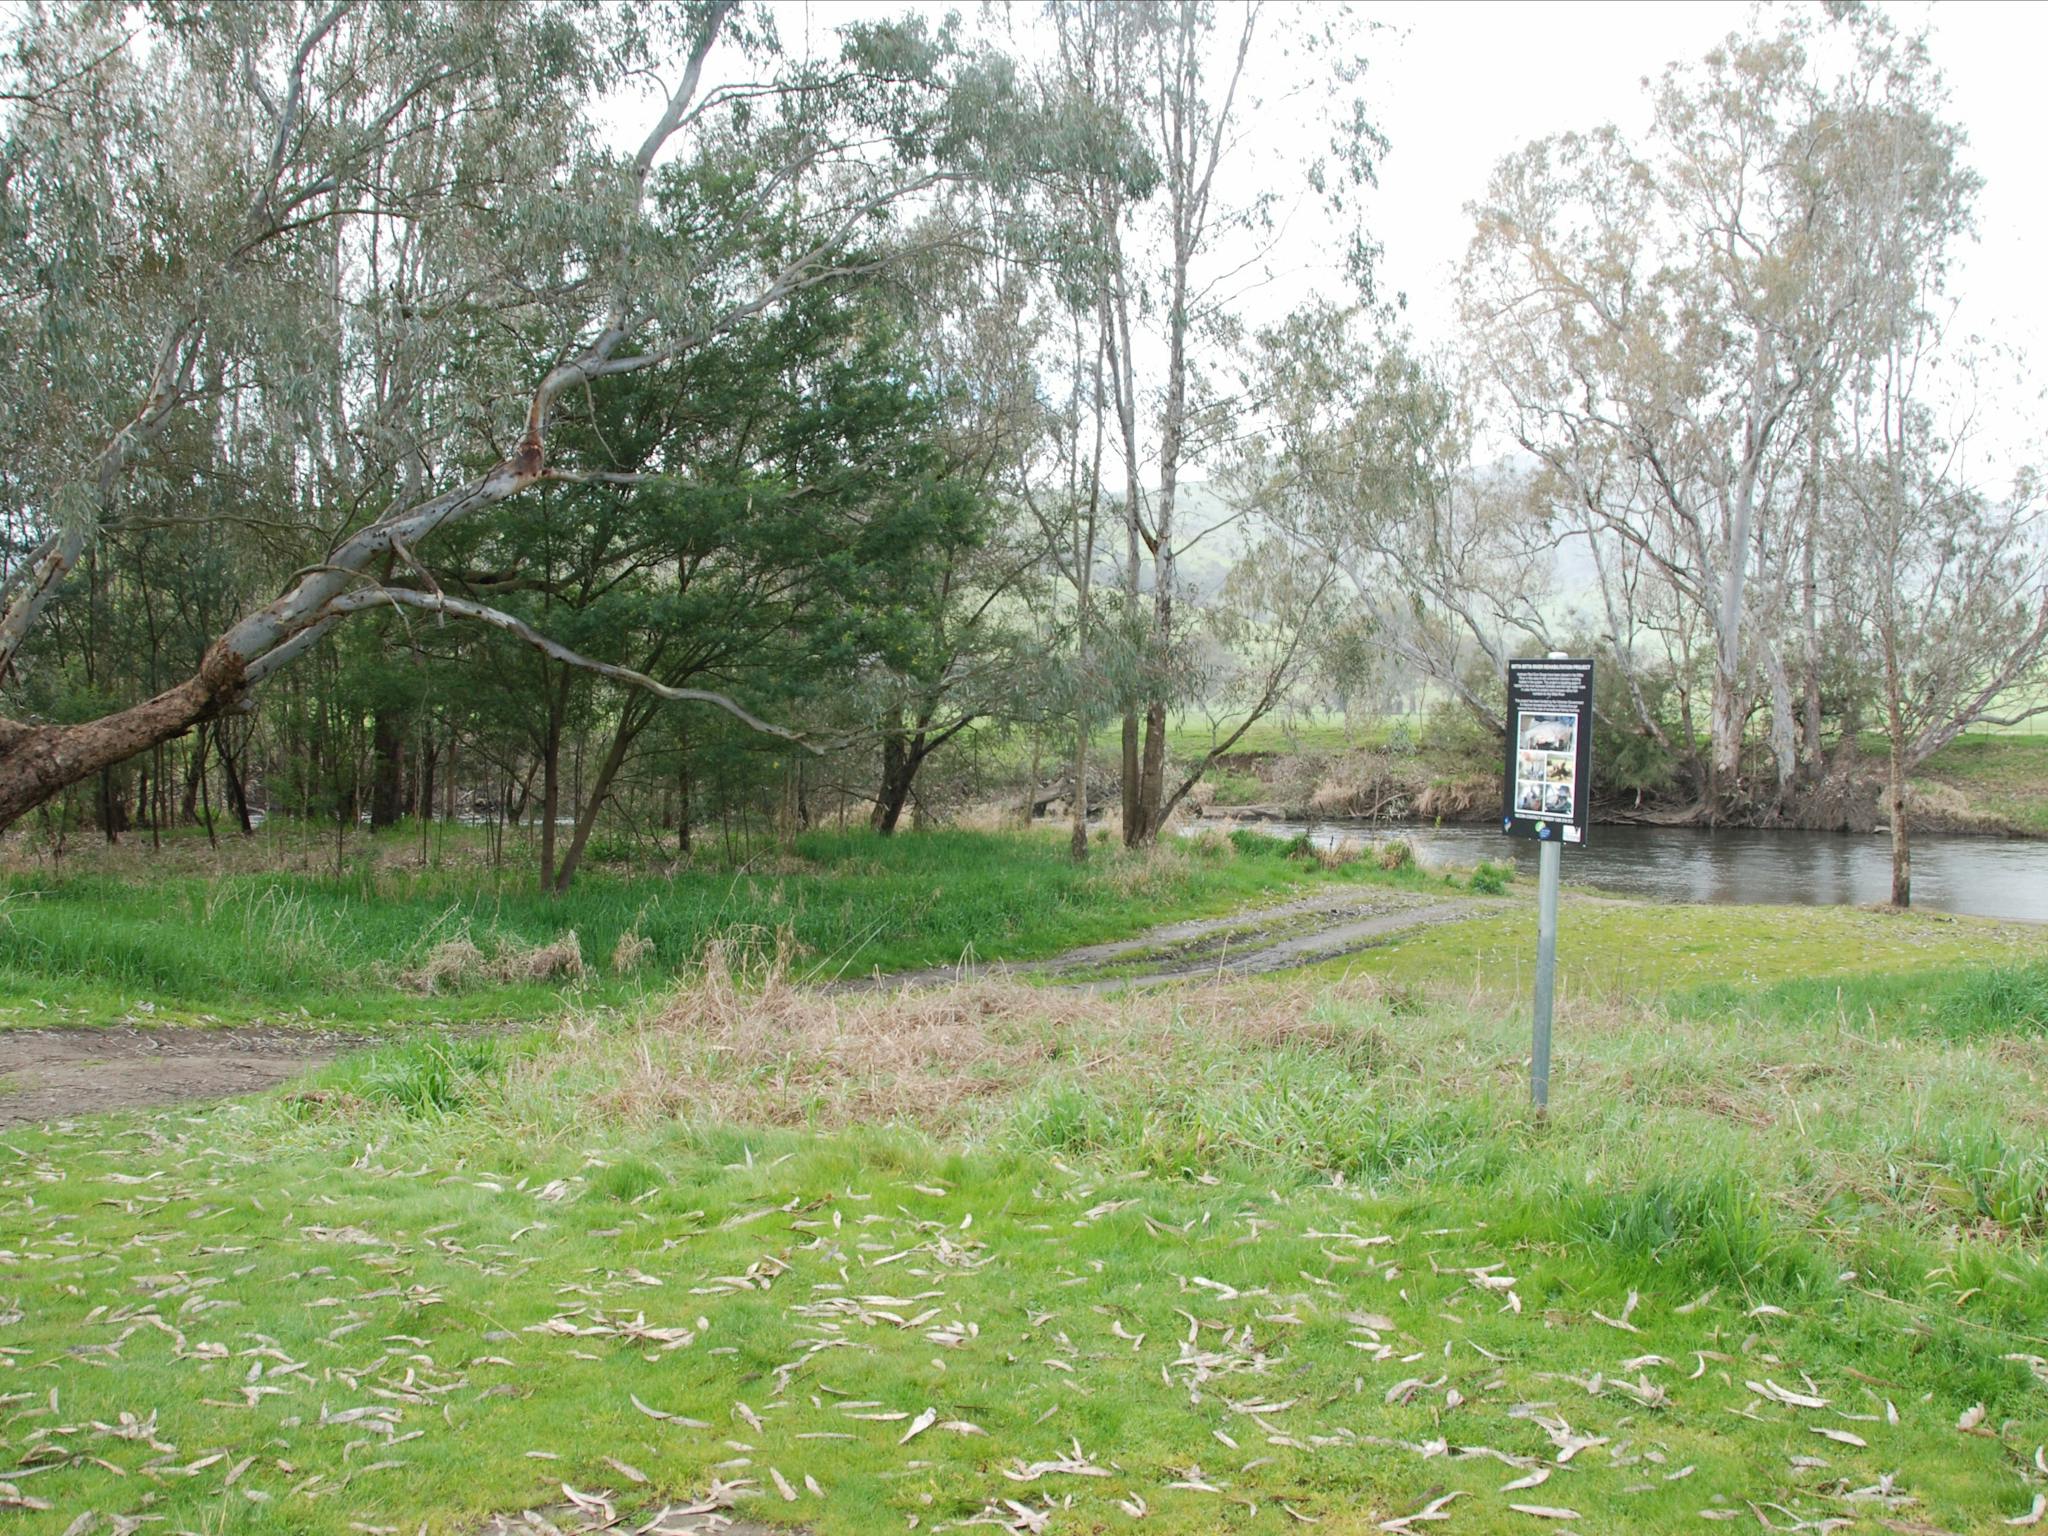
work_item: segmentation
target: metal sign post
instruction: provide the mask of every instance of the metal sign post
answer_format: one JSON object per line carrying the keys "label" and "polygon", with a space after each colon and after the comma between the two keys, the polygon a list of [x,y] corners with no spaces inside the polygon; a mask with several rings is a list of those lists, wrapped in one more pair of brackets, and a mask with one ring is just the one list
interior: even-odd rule
{"label": "metal sign post", "polygon": [[1547,1110],[1549,1081],[1561,861],[1561,843],[1546,840],[1539,848],[1538,952],[1534,986],[1534,1017],[1530,1084],[1532,1101],[1539,1112]]}
{"label": "metal sign post", "polygon": [[1547,659],[1510,662],[1503,833],[1539,842],[1538,938],[1530,1083],[1532,1101],[1540,1114],[1547,1109],[1549,1085],[1562,846],[1567,843],[1584,846],[1590,815],[1593,662],[1553,653]]}

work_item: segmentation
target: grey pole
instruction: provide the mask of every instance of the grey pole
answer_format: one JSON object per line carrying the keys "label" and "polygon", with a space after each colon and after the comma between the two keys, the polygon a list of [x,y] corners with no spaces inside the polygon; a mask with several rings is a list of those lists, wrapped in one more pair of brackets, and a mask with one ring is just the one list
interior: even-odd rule
{"label": "grey pole", "polygon": [[[1534,992],[1534,1017],[1530,1082],[1532,1101],[1539,1114],[1547,1111],[1549,1084],[1561,864],[1561,843],[1553,838],[1539,844],[1539,912],[1538,951]],[[1565,659],[1565,652],[1551,651],[1550,660]]]}
{"label": "grey pole", "polygon": [[1561,861],[1561,845],[1551,839],[1539,845],[1539,911],[1538,952],[1535,976],[1533,1041],[1530,1080],[1532,1100],[1539,1114],[1547,1110],[1549,1083]]}

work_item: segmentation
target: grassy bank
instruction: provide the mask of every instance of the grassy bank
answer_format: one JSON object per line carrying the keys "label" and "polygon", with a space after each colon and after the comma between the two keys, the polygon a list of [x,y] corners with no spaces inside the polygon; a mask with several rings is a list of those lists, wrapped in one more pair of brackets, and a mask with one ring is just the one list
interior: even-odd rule
{"label": "grassy bank", "polygon": [[1961,737],[1930,759],[1916,778],[1916,786],[1941,798],[1946,794],[1960,797],[1965,805],[2035,836],[2048,836],[2048,732],[2025,734],[1974,734]]}
{"label": "grassy bank", "polygon": [[[1824,997],[1845,978],[1874,974],[1906,976],[1973,965],[2023,963],[2048,949],[2039,927],[1944,915],[1846,908],[1712,905],[1673,906],[1570,893],[1564,899],[1558,941],[1560,983],[1567,995],[1608,1002],[1626,1002],[1718,984],[1743,988],[1782,983],[1809,983]],[[1433,926],[1319,968],[1331,980],[1358,973],[1443,994],[1507,1001],[1527,995],[1536,947],[1536,913],[1525,888],[1522,899],[1464,921]]]}
{"label": "grassy bank", "polygon": [[[823,1533],[929,1530],[979,1519],[1020,1531],[1326,1529],[1362,1533],[1433,1511],[1450,1531],[1684,1531],[1721,1519],[1770,1527],[1973,1532],[2028,1513],[2048,1483],[2034,1448],[2048,1438],[2048,1040],[2038,1016],[1994,1000],[2041,995],[2041,969],[1975,967],[1924,983],[1891,974],[1884,1008],[1822,1018],[1817,995],[1720,979],[1721,998],[1565,1001],[1552,1118],[1526,1115],[1519,1010],[1430,1000],[1378,981],[1244,984],[1118,1001],[977,983],[908,998],[738,988],[718,970],[647,1018],[524,1041],[393,1045],[330,1068],[311,1093],[18,1138],[0,1174],[0,1396],[15,1529],[57,1536],[88,1510],[216,1532],[476,1531],[489,1514],[542,1506],[561,1529],[697,1506]],[[1920,1028],[1969,984],[1980,994],[1970,1031]]]}
{"label": "grassy bank", "polygon": [[1358,865],[1331,872],[1266,840],[1194,841],[1133,855],[1102,841],[1085,867],[1074,867],[1058,834],[932,831],[889,838],[820,832],[731,866],[686,866],[664,874],[593,870],[560,898],[537,894],[529,870],[495,870],[472,857],[420,868],[407,838],[363,842],[356,865],[339,874],[261,868],[261,848],[228,847],[225,872],[192,840],[159,858],[133,848],[99,864],[81,856],[54,870],[15,872],[0,882],[0,1022],[19,1024],[313,1019],[343,1024],[547,1016],[568,1000],[588,1006],[619,1005],[664,986],[716,936],[729,946],[768,951],[788,941],[799,972],[814,978],[955,964],[965,959],[1026,959],[1130,934],[1155,923],[1235,908],[1324,881],[1417,880]]}
{"label": "grassy bank", "polygon": [[[1461,807],[1455,819],[1490,819],[1500,767],[1497,743],[1454,712],[1427,718],[1343,721],[1329,715],[1259,724],[1208,776],[1210,803],[1218,807],[1272,805],[1307,814],[1345,815],[1396,802],[1409,808],[1445,798]],[[1928,760],[1913,778],[1922,826],[2048,837],[2048,731],[2028,733],[1973,733],[1961,737]],[[1194,760],[1208,751],[1211,729],[1198,718],[1178,717],[1167,738],[1175,760]],[[1864,774],[1874,789],[1883,779],[1886,747],[1882,736],[1867,735],[1859,740]],[[1870,813],[1882,820],[1874,797]]]}

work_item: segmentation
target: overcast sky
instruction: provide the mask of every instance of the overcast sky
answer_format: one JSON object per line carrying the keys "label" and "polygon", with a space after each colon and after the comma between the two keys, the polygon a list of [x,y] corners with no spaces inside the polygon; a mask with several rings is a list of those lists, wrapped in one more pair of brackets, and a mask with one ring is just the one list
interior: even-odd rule
{"label": "overcast sky", "polygon": [[[1633,132],[1648,125],[1644,80],[1675,60],[1696,58],[1749,19],[1750,6],[1713,0],[1635,5],[1604,3],[1414,3],[1364,6],[1391,29],[1374,51],[1374,101],[1392,147],[1383,165],[1374,223],[1385,249],[1386,286],[1407,291],[1417,332],[1434,337],[1448,332],[1447,277],[1470,233],[1463,206],[1482,194],[1492,165],[1510,149],[1544,134],[1612,121]],[[2045,232],[2041,61],[2048,56],[2048,5],[1949,1],[1886,7],[1903,29],[1931,23],[1933,56],[1952,86],[1951,116],[1970,136],[1969,158],[1986,182],[1979,203],[1980,240],[1966,252],[1955,286],[1968,328],[2021,344],[2036,357],[2048,357],[2048,301],[2042,268]]]}
{"label": "overcast sky", "polygon": [[[1406,295],[1408,324],[1426,348],[1456,340],[1450,277],[1470,237],[1466,205],[1482,196],[1496,161],[1533,138],[1613,122],[1635,137],[1649,124],[1646,82],[1674,61],[1692,61],[1751,20],[1751,5],[1723,0],[1665,0],[1656,4],[1519,0],[1365,0],[1354,9],[1383,27],[1368,43],[1368,111],[1391,143],[1367,207],[1371,232],[1383,247],[1380,292]],[[1933,56],[1952,90],[1948,115],[1968,132],[1968,159],[1986,181],[1978,201],[1978,238],[1961,252],[1950,290],[1960,301],[1954,336],[1980,335],[2035,359],[2048,358],[2048,299],[2042,272],[2048,212],[2044,199],[2041,60],[2048,57],[2048,4],[1915,0],[1884,7],[1903,31],[1929,26]],[[1244,291],[1239,310],[1254,326],[1278,319],[1309,290],[1344,291],[1322,209],[1304,190],[1286,220],[1286,237],[1264,262],[1270,278]],[[1223,177],[1226,194],[1269,185],[1299,186],[1298,162],[1326,139],[1305,96],[1266,114],[1250,150]],[[2007,372],[1989,409],[1981,396],[1978,442],[2004,463],[2044,460],[2040,391]],[[903,0],[778,0],[782,35],[794,47],[828,48],[837,22],[900,12]],[[1009,15],[1012,47],[1042,35],[1031,0],[1020,0],[1016,12],[937,3],[921,7],[937,15],[953,7],[998,30]],[[1254,87],[1269,100],[1286,93],[1286,62],[1271,47],[1254,55]]]}

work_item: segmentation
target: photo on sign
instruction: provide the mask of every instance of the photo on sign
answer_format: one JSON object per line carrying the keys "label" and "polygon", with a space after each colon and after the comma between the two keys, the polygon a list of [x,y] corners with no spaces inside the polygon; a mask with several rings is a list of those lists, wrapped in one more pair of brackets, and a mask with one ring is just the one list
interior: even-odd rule
{"label": "photo on sign", "polygon": [[1543,713],[1522,711],[1519,724],[1519,748],[1524,751],[1573,754],[1576,748],[1578,721],[1576,713]]}
{"label": "photo on sign", "polygon": [[1579,722],[1577,714],[1522,711],[1518,717],[1515,809],[1517,814],[1535,818],[1571,820],[1574,810],[1577,735]]}

